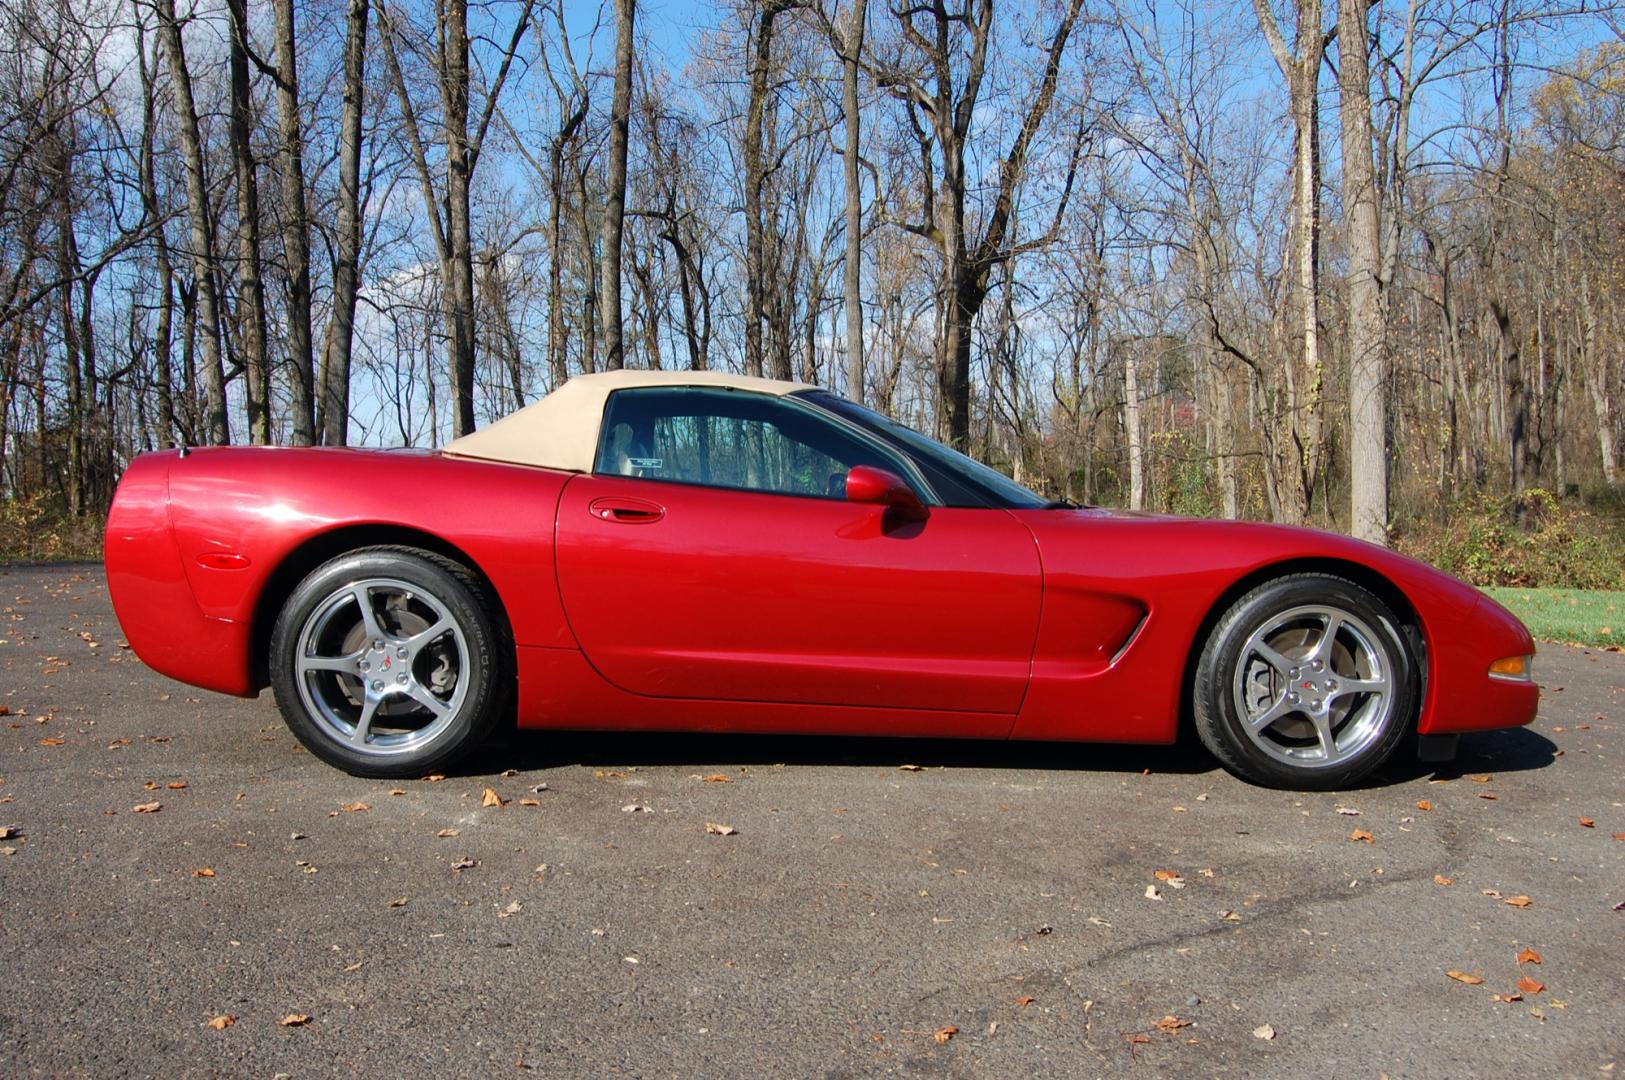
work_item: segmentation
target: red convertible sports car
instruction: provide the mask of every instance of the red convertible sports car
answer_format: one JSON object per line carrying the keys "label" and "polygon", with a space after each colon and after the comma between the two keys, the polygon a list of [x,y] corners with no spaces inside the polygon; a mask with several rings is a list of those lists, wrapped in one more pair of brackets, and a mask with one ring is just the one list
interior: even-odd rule
{"label": "red convertible sports car", "polygon": [[531,728],[662,729],[1171,743],[1187,724],[1227,769],[1255,783],[1306,789],[1350,785],[1406,746],[1432,761],[1451,755],[1459,732],[1527,724],[1538,710],[1531,636],[1518,620],[1479,592],[1417,561],[1340,536],[1264,524],[1176,519],[1048,502],[994,471],[872,412],[812,386],[712,373],[623,372],[576,377],[541,401],[437,451],[227,448],[141,455],[122,477],[107,525],[106,562],[113,602],[132,647],[150,667],[189,684],[248,697],[270,684],[289,727],[314,754],[358,776],[421,776],[468,752],[507,716]]}

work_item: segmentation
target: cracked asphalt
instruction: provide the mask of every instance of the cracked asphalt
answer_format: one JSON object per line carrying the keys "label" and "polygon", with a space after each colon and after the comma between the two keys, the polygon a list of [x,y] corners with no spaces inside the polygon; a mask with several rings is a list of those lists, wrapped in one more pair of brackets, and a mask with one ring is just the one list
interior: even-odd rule
{"label": "cracked asphalt", "polygon": [[0,569],[0,1076],[412,1076],[416,1075],[1081,1077],[1097,1075],[1430,1077],[1620,1075],[1625,1036],[1625,656],[1549,645],[1542,649],[1543,713],[1531,728],[1469,737],[1448,772],[1404,762],[1362,790],[1326,795],[1265,791],[1231,779],[1196,749],[540,732],[513,736],[445,779],[392,783],[349,778],[299,750],[268,697],[244,702],[183,687],[146,670],[122,644],[97,566]]}

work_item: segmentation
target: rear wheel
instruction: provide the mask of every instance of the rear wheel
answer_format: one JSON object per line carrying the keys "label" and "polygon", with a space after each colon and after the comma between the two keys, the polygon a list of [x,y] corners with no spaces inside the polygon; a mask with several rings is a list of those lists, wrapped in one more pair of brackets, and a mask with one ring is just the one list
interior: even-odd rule
{"label": "rear wheel", "polygon": [[1199,738],[1228,770],[1249,781],[1273,787],[1326,790],[1346,786],[1369,774],[1387,760],[1416,724],[1419,704],[1417,665],[1395,614],[1374,594],[1351,581],[1324,574],[1297,574],[1266,582],[1237,600],[1221,617],[1201,654],[1193,690],[1193,711]]}
{"label": "rear wheel", "polygon": [[382,547],[357,550],[318,566],[294,591],[278,617],[271,641],[271,679],[278,705],[290,729],[312,753],[352,774],[373,777],[412,777],[446,765],[478,746],[496,723],[506,698],[505,651],[481,584],[464,566],[430,552],[407,548]]}

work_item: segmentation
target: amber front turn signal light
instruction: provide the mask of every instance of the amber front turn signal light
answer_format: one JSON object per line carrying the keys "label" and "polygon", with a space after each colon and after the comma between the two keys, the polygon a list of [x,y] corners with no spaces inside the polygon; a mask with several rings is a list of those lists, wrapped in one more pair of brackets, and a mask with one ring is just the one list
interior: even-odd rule
{"label": "amber front turn signal light", "polygon": [[1491,664],[1488,672],[1491,677],[1505,680],[1526,682],[1532,680],[1532,664],[1534,657],[1529,655],[1500,658]]}

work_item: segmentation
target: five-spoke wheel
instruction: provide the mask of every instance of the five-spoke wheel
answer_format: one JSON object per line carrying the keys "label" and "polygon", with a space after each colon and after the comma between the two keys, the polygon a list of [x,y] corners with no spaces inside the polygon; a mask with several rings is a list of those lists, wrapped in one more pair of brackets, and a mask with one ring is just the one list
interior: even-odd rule
{"label": "five-spoke wheel", "polygon": [[477,580],[462,566],[427,552],[376,547],[351,553],[320,566],[295,590],[280,614],[272,640],[272,679],[278,702],[291,729],[312,752],[356,774],[373,776],[412,776],[447,762],[471,748],[490,730],[503,701],[500,679],[503,651]]}
{"label": "five-spoke wheel", "polygon": [[1328,575],[1298,574],[1265,583],[1237,600],[1222,616],[1203,650],[1192,695],[1199,737],[1227,768],[1252,781],[1283,787],[1328,788],[1345,785],[1365,775],[1388,758],[1416,720],[1416,671],[1410,648],[1394,614],[1378,597],[1352,582]]}

